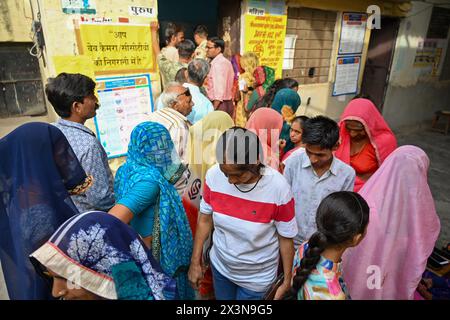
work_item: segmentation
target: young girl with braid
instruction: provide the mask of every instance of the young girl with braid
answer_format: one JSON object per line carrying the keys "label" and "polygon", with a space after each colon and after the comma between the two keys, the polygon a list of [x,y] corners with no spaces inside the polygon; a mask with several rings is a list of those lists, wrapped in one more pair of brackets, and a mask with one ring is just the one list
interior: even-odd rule
{"label": "young girl with braid", "polygon": [[285,299],[312,300],[344,300],[350,298],[341,274],[341,258],[346,249],[358,245],[364,237],[369,220],[369,207],[364,199],[357,193],[346,191],[332,193],[324,198],[317,210],[316,222],[317,230],[308,241],[299,247],[294,257],[293,280],[291,289]]}

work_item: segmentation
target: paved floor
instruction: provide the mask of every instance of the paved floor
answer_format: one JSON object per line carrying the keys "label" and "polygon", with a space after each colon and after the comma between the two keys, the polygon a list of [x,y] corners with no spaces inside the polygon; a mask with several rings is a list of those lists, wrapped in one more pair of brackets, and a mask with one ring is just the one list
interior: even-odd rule
{"label": "paved floor", "polygon": [[414,145],[423,149],[427,154],[430,159],[430,167],[428,175],[429,185],[435,201],[436,209],[441,221],[441,230],[437,245],[441,247],[450,242],[450,133],[446,135],[436,132],[430,130],[428,126],[423,126],[410,130],[395,132],[398,140],[399,145]]}

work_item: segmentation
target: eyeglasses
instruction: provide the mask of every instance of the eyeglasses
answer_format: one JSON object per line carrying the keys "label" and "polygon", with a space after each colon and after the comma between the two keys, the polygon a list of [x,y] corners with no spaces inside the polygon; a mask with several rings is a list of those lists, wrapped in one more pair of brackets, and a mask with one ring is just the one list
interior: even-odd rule
{"label": "eyeglasses", "polygon": [[206,46],[206,49],[213,49],[217,47],[214,47]]}
{"label": "eyeglasses", "polygon": [[185,88],[187,89],[183,92],[177,95],[177,98],[182,95],[186,95],[187,97],[191,96],[191,94],[189,88]]}

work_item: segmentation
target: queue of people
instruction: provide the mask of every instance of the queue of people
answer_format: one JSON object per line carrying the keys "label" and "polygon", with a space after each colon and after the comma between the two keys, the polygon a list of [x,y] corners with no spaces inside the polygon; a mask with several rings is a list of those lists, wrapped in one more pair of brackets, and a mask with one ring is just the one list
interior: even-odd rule
{"label": "queue of people", "polygon": [[[9,156],[0,158],[0,259],[10,299],[136,299],[140,300],[193,299],[258,300],[266,298],[275,281],[281,279],[271,296],[275,299],[412,299],[439,233],[440,225],[427,181],[428,158],[420,148],[411,146],[397,147],[395,136],[373,103],[367,98],[356,98],[349,103],[338,122],[323,115],[309,117],[301,116],[301,99],[298,89],[299,83],[293,79],[275,79],[273,69],[260,65],[255,54],[234,55],[230,61],[224,55],[224,41],[216,37],[208,37],[207,27],[199,26],[194,31],[195,42],[185,39],[182,30],[169,24],[163,50],[154,45],[164,89],[157,102],[159,108],[131,132],[126,160],[113,177],[104,150],[93,132],[83,125],[87,119],[94,117],[99,106],[94,94],[95,82],[84,75],[63,73],[49,80],[46,89],[48,99],[61,119],[54,124],[34,123],[23,125],[0,140],[0,152]],[[367,267],[377,265],[382,279],[376,289],[367,288]],[[152,25],[155,36],[159,26]]]}

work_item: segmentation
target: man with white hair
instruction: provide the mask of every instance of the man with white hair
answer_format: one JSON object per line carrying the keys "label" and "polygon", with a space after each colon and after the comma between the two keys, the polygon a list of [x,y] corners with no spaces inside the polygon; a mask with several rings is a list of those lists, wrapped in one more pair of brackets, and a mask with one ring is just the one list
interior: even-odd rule
{"label": "man with white hair", "polygon": [[172,82],[167,84],[165,89],[160,98],[163,108],[150,114],[150,121],[161,123],[169,132],[175,146],[175,148],[183,163],[187,164],[187,157],[186,153],[187,141],[189,134],[189,128],[191,124],[186,117],[190,114],[194,105],[191,94],[189,89],[176,82]]}
{"label": "man with white hair", "polygon": [[[189,133],[189,128],[191,124],[187,119],[186,116],[190,114],[194,104],[189,89],[176,82],[171,82],[167,84],[165,89],[160,98],[163,108],[154,112],[150,116],[149,121],[157,122],[163,125],[168,130],[174,144],[176,150],[183,164],[187,166],[187,155],[186,151]],[[187,184],[189,176],[189,170],[186,170],[182,177],[174,185],[181,197]]]}
{"label": "man with white hair", "polygon": [[184,87],[189,88],[192,98],[194,105],[192,112],[186,118],[193,124],[200,120],[208,114],[214,110],[213,104],[211,102],[201,91],[200,89],[203,85],[208,74],[210,69],[209,63],[203,59],[193,59],[189,64],[187,70],[188,82],[183,84]]}

